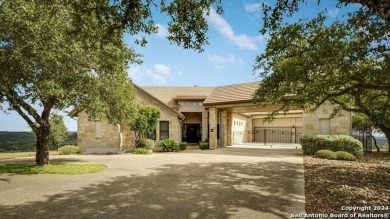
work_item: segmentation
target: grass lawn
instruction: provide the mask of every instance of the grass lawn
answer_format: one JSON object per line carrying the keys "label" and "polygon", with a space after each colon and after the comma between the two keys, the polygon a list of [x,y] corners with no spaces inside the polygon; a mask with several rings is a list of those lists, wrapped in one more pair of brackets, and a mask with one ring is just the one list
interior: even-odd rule
{"label": "grass lawn", "polygon": [[100,164],[80,164],[58,163],[53,163],[48,165],[42,166],[37,166],[33,164],[0,164],[0,173],[7,173],[28,174],[79,174],[92,173],[99,172],[105,170],[107,166]]}
{"label": "grass lawn", "polygon": [[[371,210],[367,210],[364,212],[357,211],[356,213],[389,213],[390,209],[390,154],[385,154],[374,153],[365,155],[362,159],[355,161],[327,160],[308,156],[304,156],[305,180],[306,213],[348,213],[341,208],[344,206],[371,206]],[[385,206],[381,209],[374,209],[374,206]]]}
{"label": "grass lawn", "polygon": [[[22,157],[34,157],[35,155],[35,151],[30,151],[32,152],[0,152],[0,160],[9,159],[17,158]],[[50,150],[49,155],[58,155],[58,151],[51,151]]]}

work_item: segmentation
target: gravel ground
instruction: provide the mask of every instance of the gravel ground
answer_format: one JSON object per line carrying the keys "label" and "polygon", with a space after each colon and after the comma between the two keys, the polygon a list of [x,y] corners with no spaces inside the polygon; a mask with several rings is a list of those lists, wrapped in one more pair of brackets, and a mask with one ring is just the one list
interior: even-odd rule
{"label": "gravel ground", "polygon": [[356,213],[390,213],[390,156],[386,154],[369,154],[357,161],[343,161],[322,159],[309,156],[304,156],[305,177],[306,213],[347,213],[345,206],[356,207],[366,207],[370,209],[361,209],[353,211]]}

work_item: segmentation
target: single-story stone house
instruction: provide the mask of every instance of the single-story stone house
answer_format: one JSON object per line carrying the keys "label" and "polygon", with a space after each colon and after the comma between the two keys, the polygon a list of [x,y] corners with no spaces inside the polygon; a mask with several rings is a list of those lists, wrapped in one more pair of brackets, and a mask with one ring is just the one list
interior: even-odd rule
{"label": "single-story stone house", "polygon": [[[262,142],[299,143],[299,135],[304,134],[338,134],[351,135],[351,114],[344,111],[340,117],[331,118],[332,105],[326,103],[313,112],[308,112],[298,109],[290,110],[285,114],[277,116],[271,123],[262,122],[269,112],[280,107],[275,105],[267,106],[257,105],[252,102],[252,97],[260,82],[246,83],[215,87],[195,86],[139,86],[135,85],[136,101],[139,104],[155,105],[161,109],[161,116],[154,132],[149,137],[157,142],[169,138],[177,142],[197,143],[199,141],[209,140],[210,149],[238,144],[243,144],[251,142]],[[134,134],[126,124],[118,125],[111,125],[103,121],[89,121],[85,111],[78,111],[72,115],[78,119],[78,144],[85,153],[116,153],[133,150],[134,145]],[[275,137],[277,132],[283,137]]]}

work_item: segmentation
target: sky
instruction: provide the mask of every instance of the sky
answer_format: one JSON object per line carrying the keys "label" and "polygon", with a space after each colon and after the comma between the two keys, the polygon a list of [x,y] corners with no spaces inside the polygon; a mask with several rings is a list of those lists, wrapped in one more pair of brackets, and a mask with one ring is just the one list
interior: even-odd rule
{"label": "sky", "polygon": [[[264,2],[273,4],[272,1],[254,0],[222,0],[224,14],[218,15],[213,8],[207,18],[209,29],[207,34],[209,43],[202,53],[182,48],[169,42],[166,38],[167,34],[167,18],[159,14],[154,14],[155,22],[159,28],[158,33],[147,36],[148,44],[144,47],[135,45],[133,36],[126,35],[124,39],[129,46],[134,48],[136,52],[141,54],[143,63],[139,65],[129,65],[128,74],[135,84],[142,86],[215,86],[257,81],[261,79],[252,71],[256,56],[264,51],[267,41],[267,35],[261,35],[259,31],[262,25],[262,19],[259,5]],[[336,8],[336,0],[322,1],[318,6],[317,1],[309,1],[308,5],[304,5],[298,13],[291,20],[302,18],[313,18],[321,11],[327,10],[326,14],[331,22],[340,17],[350,8]],[[0,111],[0,131],[31,131],[26,122],[15,112],[4,113]],[[65,123],[70,131],[77,131],[77,120],[64,116]],[[57,112],[63,115],[67,113]]]}

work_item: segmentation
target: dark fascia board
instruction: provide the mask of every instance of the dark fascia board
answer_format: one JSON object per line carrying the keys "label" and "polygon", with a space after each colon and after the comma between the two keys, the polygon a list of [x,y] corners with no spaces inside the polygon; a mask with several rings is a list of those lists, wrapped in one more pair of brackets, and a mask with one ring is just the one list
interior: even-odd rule
{"label": "dark fascia board", "polygon": [[215,102],[207,103],[203,103],[203,105],[209,107],[222,105],[235,104],[250,103],[254,103],[253,100],[241,100],[237,101],[231,101]]}

